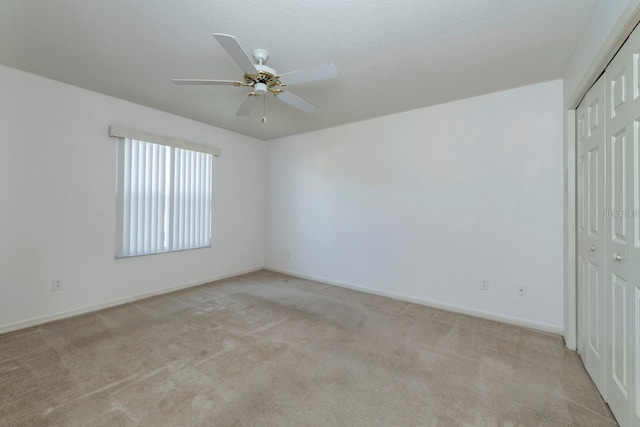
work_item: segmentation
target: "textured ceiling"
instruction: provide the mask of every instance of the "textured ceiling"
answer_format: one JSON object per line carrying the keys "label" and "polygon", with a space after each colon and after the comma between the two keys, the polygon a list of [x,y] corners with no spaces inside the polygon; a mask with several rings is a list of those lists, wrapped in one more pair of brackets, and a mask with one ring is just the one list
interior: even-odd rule
{"label": "textured ceiling", "polygon": [[[223,1],[179,0],[0,0],[0,63],[26,71],[266,140],[376,117],[491,92],[562,77],[597,0],[321,0]],[[331,62],[338,66],[338,79],[288,88],[320,108],[314,115],[308,115],[272,98],[267,98],[267,125],[261,124],[262,105],[258,104],[250,116],[240,118],[234,115],[249,89],[217,86],[175,86],[171,78],[194,78],[241,79],[243,73],[210,34],[217,32],[235,35],[248,53],[257,47],[270,50],[268,65],[281,73]]]}

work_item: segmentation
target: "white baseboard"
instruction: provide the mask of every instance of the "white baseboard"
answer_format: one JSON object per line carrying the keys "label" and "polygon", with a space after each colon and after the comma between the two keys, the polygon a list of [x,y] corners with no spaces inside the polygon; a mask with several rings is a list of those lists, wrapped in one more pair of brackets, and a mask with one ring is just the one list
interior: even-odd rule
{"label": "white baseboard", "polygon": [[223,275],[195,282],[186,283],[101,303],[30,319],[6,325],[0,325],[0,334],[11,332],[43,324],[124,304],[149,297],[168,293],[232,277],[257,271],[263,269],[284,274],[291,276],[315,281],[358,291],[445,310],[509,324],[520,326],[551,333],[562,335],[563,329],[557,326],[515,318],[497,314],[410,296],[393,292],[383,291],[368,287],[334,280],[318,276],[309,275],[275,267],[260,266]]}
{"label": "white baseboard", "polygon": [[262,270],[264,266],[259,266],[253,268],[222,275],[200,281],[181,284],[164,288],[127,297],[117,299],[102,303],[87,306],[67,311],[52,314],[5,325],[0,325],[0,334],[11,332],[55,321],[112,307],[153,296],[164,294],[208,283],[257,271]]}
{"label": "white baseboard", "polygon": [[562,327],[548,324],[525,320],[469,308],[439,302],[376,289],[344,282],[337,281],[322,277],[305,274],[280,268],[265,266],[263,269],[275,272],[332,285],[362,292],[386,297],[444,310],[509,324],[528,328],[555,334],[562,335],[564,331]]}

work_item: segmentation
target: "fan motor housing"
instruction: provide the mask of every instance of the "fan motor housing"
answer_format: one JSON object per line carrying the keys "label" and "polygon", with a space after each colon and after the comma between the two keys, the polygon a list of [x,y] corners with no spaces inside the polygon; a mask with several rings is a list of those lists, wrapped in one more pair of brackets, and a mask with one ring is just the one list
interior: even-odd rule
{"label": "fan motor housing", "polygon": [[256,92],[258,92],[256,84],[264,84],[268,89],[272,89],[278,86],[284,86],[279,80],[276,70],[270,67],[263,65],[256,64],[255,67],[259,71],[255,74],[244,73],[244,78],[245,84],[252,86],[256,88]]}

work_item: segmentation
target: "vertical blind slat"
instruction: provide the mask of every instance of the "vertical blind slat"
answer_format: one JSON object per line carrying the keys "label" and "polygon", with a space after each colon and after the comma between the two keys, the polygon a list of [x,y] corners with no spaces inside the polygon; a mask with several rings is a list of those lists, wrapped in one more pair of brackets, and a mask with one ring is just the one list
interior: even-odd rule
{"label": "vertical blind slat", "polygon": [[118,249],[121,256],[128,256],[130,251],[130,232],[131,210],[131,188],[130,184],[131,178],[131,140],[127,139],[120,139],[120,140],[124,153],[122,173],[123,175],[121,192],[123,213],[122,220],[122,225],[121,244]]}
{"label": "vertical blind slat", "polygon": [[191,163],[193,155],[193,152],[188,152],[185,160],[186,162],[185,185],[185,247],[191,246],[191,231],[192,223],[191,219],[192,185],[191,178],[192,172],[191,167]]}
{"label": "vertical blind slat", "polygon": [[136,254],[144,253],[144,249],[143,245],[144,239],[144,220],[145,216],[144,191],[145,161],[146,143],[141,141],[140,141],[138,145],[139,150],[138,157],[137,191],[137,202],[138,206],[137,215],[137,219]]}
{"label": "vertical blind slat", "polygon": [[175,237],[175,247],[172,249],[179,249],[182,247],[184,230],[183,207],[184,182],[183,178],[184,170],[183,155],[182,150],[176,148],[176,162],[178,167],[176,173],[177,184],[175,198],[176,196],[176,214],[174,219],[175,231],[174,233]]}
{"label": "vertical blind slat", "polygon": [[165,211],[166,207],[165,202],[165,169],[166,165],[165,163],[166,153],[168,149],[167,147],[160,147],[159,153],[158,182],[158,215],[157,228],[156,232],[158,236],[158,251],[160,252],[166,250],[165,233]]}
{"label": "vertical blind slat", "polygon": [[176,217],[177,222],[176,226],[177,230],[177,245],[176,249],[180,249],[183,247],[184,239],[184,183],[185,185],[184,179],[185,169],[184,158],[184,154],[182,150],[178,150],[179,152],[178,159],[180,167],[178,174],[178,181],[179,183],[177,196],[178,204],[178,213]]}
{"label": "vertical blind slat", "polygon": [[186,220],[186,202],[185,197],[187,188],[186,187],[187,182],[186,178],[187,174],[187,156],[184,150],[181,149],[180,161],[181,165],[180,178],[180,220],[179,227],[180,231],[179,240],[179,249],[183,249],[186,245],[185,236],[185,231],[187,227]]}
{"label": "vertical blind slat", "polygon": [[145,215],[143,219],[144,221],[144,228],[143,249],[144,253],[149,253],[151,250],[151,218],[153,214],[151,207],[151,203],[153,191],[151,180],[152,180],[153,156],[153,144],[145,143],[145,165],[144,188],[144,203]]}
{"label": "vertical blind slat", "polygon": [[138,233],[137,227],[138,223],[138,203],[137,199],[138,179],[138,168],[139,164],[138,159],[139,150],[138,145],[138,141],[132,140],[131,143],[132,147],[131,160],[130,200],[131,207],[130,222],[129,250],[128,248],[129,255],[135,255],[137,246],[136,241]]}
{"label": "vertical blind slat", "polygon": [[168,148],[169,153],[167,159],[169,163],[169,174],[167,178],[169,186],[166,203],[167,203],[167,210],[168,216],[165,227],[167,234],[167,246],[166,250],[172,250],[174,246],[174,225],[172,221],[175,211],[175,187],[176,161],[175,148]]}
{"label": "vertical blind slat", "polygon": [[202,226],[201,235],[201,245],[205,246],[208,244],[207,239],[206,214],[207,199],[206,196],[207,187],[206,183],[208,173],[207,172],[207,160],[208,156],[202,156],[202,170],[201,174],[202,184],[202,189],[201,220],[201,228]]}
{"label": "vertical blind slat", "polygon": [[194,220],[193,231],[193,242],[194,246],[199,246],[200,218],[199,212],[200,208],[200,193],[201,189],[199,184],[200,182],[199,175],[200,177],[200,153],[194,153],[194,166],[193,170],[194,180],[194,191],[193,216]]}
{"label": "vertical blind slat", "polygon": [[157,252],[157,240],[158,236],[156,231],[158,218],[158,193],[157,195],[158,187],[158,158],[159,146],[156,144],[152,144],[152,148],[151,163],[152,167],[151,178],[151,196],[150,207],[151,211],[149,228],[150,238],[150,251]]}
{"label": "vertical blind slat", "polygon": [[179,154],[176,148],[172,148],[172,157],[171,157],[173,165],[171,178],[172,186],[170,194],[171,204],[172,208],[170,221],[171,225],[171,244],[168,250],[174,250],[178,245],[178,226],[179,202],[178,198],[179,188],[179,177],[180,169]]}
{"label": "vertical blind slat", "polygon": [[196,153],[196,166],[195,173],[196,177],[195,200],[196,202],[194,207],[195,215],[195,240],[194,244],[197,246],[202,246],[201,232],[202,234],[201,223],[201,212],[202,202],[201,198],[202,190],[201,184],[202,182],[201,178],[202,172],[202,157],[203,157],[200,153]]}
{"label": "vertical blind slat", "polygon": [[188,235],[189,225],[189,166],[190,152],[182,150],[182,174],[181,178],[182,182],[181,203],[181,218],[182,216],[181,225],[181,249],[189,246],[189,237]]}
{"label": "vertical blind slat", "polygon": [[212,179],[213,181],[212,172],[212,163],[213,157],[210,155],[206,156],[207,161],[206,180],[206,185],[205,198],[206,202],[205,219],[205,231],[204,235],[206,240],[205,245],[210,245],[212,232],[211,228],[212,220],[211,216],[212,214]]}
{"label": "vertical blind slat", "polygon": [[194,208],[195,198],[195,164],[196,152],[190,152],[189,160],[189,215],[188,219],[189,229],[188,233],[189,241],[189,246],[195,246],[195,212]]}
{"label": "vertical blind slat", "polygon": [[208,198],[207,191],[209,191],[207,183],[209,176],[208,162],[209,156],[203,156],[203,162],[204,168],[202,176],[203,182],[203,195],[202,218],[203,227],[202,236],[203,240],[201,245],[205,246],[209,244],[208,238],[209,234],[207,224],[207,206],[211,206],[208,202]]}
{"label": "vertical blind slat", "polygon": [[185,182],[185,247],[190,247],[191,243],[190,232],[192,224],[191,219],[191,201],[192,197],[191,190],[191,160],[193,156],[193,152],[189,151],[187,154],[185,161],[186,165]]}

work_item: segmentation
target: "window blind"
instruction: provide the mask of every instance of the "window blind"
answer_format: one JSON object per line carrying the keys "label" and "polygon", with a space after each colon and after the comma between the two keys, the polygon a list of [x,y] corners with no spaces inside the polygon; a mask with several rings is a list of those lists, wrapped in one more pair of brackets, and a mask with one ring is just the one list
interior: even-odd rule
{"label": "window blind", "polygon": [[[110,135],[117,137],[117,239],[116,258],[206,247],[211,245],[212,160],[214,155],[210,147],[187,143],[167,145],[121,136],[123,132],[113,132],[110,127]],[[127,134],[163,142],[176,142],[167,138],[153,137],[141,133]],[[192,150],[193,146],[206,148],[198,151]]]}

